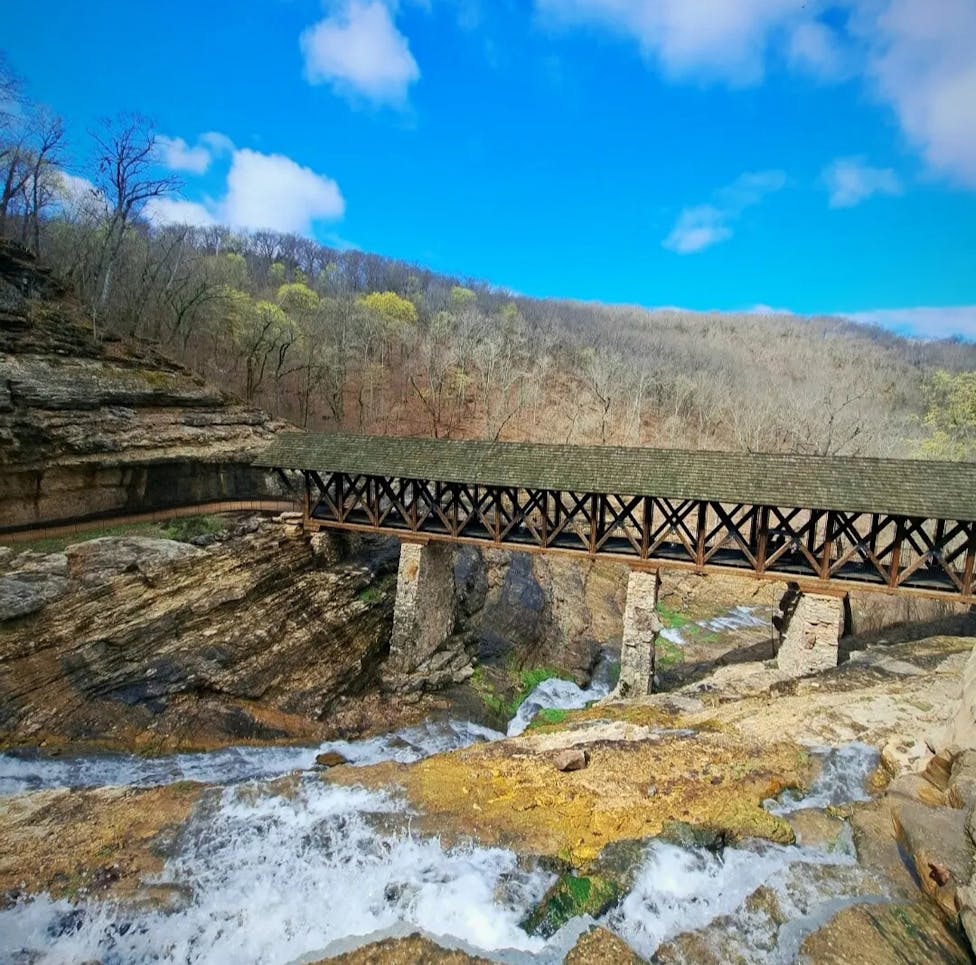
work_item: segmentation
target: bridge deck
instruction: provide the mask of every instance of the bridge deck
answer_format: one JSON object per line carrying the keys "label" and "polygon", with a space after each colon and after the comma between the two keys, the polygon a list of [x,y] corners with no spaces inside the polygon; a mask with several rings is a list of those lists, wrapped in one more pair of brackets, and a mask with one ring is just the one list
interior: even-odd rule
{"label": "bridge deck", "polygon": [[302,471],[306,485],[306,524],[474,543],[488,543],[539,552],[565,552],[625,560],[635,567],[678,566],[702,572],[714,568],[744,570],[761,579],[791,579],[821,589],[849,584],[892,592],[912,592],[972,602],[976,539],[976,465],[958,463],[691,452],[626,448],[470,442],[296,433],[283,436],[255,463],[262,467]]}

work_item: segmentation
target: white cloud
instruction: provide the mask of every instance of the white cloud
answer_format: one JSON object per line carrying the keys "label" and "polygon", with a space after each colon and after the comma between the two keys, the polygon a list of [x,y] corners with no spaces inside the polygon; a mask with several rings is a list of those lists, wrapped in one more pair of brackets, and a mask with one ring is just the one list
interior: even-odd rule
{"label": "white cloud", "polygon": [[147,218],[159,224],[175,224],[188,225],[194,227],[207,227],[217,223],[216,215],[203,204],[182,199],[161,197],[151,199],[147,202],[144,210]]}
{"label": "white cloud", "polygon": [[890,309],[838,314],[858,322],[877,325],[905,334],[926,338],[948,338],[954,335],[976,340],[976,305],[951,307],[918,307],[899,309]]}
{"label": "white cloud", "polygon": [[162,164],[171,170],[180,171],[185,171],[197,174],[205,173],[211,161],[211,155],[207,148],[200,145],[191,148],[183,138],[172,138],[162,135],[156,135],[156,151]]}
{"label": "white cloud", "polygon": [[280,154],[267,155],[248,149],[241,149],[234,153],[227,183],[227,194],[221,205],[223,220],[234,227],[265,228],[286,232],[307,233],[314,221],[339,219],[344,215],[345,201],[336,182]]}
{"label": "white cloud", "polygon": [[863,158],[838,158],[823,171],[822,179],[829,193],[829,203],[831,208],[844,208],[853,207],[877,194],[898,195],[902,193],[902,184],[893,169],[873,167],[865,163]]}
{"label": "white cloud", "polygon": [[826,80],[837,80],[846,79],[854,73],[853,53],[849,45],[840,34],[819,21],[811,19],[795,25],[790,36],[788,50],[790,62],[793,66]]}
{"label": "white cloud", "polygon": [[696,253],[732,237],[733,232],[727,224],[724,212],[710,205],[703,205],[683,210],[668,236],[663,243],[664,247],[679,254],[687,254]]}
{"label": "white cloud", "polygon": [[362,97],[374,103],[401,106],[405,103],[410,85],[420,78],[420,70],[409,48],[407,38],[396,28],[388,5],[380,0],[345,0],[335,11],[301,33],[300,46],[305,60],[305,75],[310,84],[328,83],[338,92],[347,96]]}
{"label": "white cloud", "polygon": [[200,135],[198,140],[209,149],[212,156],[230,155],[235,149],[235,146],[232,140],[227,136],[219,132],[214,131],[210,131]]}
{"label": "white cloud", "polygon": [[665,248],[682,255],[700,252],[733,236],[732,225],[746,209],[759,203],[768,195],[780,190],[785,186],[787,180],[785,172],[774,170],[745,173],[729,185],[715,192],[715,203],[699,205],[687,208],[682,211],[670,233],[662,243]]}
{"label": "white cloud", "polygon": [[594,23],[635,37],[645,55],[658,59],[667,74],[677,77],[692,75],[722,78],[737,83],[757,82],[763,76],[765,52],[772,33],[797,15],[798,4],[793,0],[536,0],[537,8],[544,19],[565,23]]}
{"label": "white cloud", "polygon": [[337,182],[280,154],[265,154],[246,148],[233,150],[224,196],[220,199],[197,202],[174,198],[155,199],[146,206],[147,217],[159,224],[188,224],[192,226],[206,226],[218,223],[245,229],[266,229],[309,235],[315,222],[339,220],[344,214],[345,203]]}
{"label": "white cloud", "polygon": [[789,65],[824,80],[843,80],[859,75],[876,97],[893,111],[905,135],[917,147],[931,169],[963,185],[976,188],[976,9],[974,0],[766,0],[534,0],[543,23],[600,25],[636,39],[646,57],[657,62],[667,76],[696,81],[717,79],[739,84],[761,81],[768,60],[778,58]]}
{"label": "white cloud", "polygon": [[871,49],[868,71],[881,97],[892,106],[906,134],[920,148],[929,166],[968,186],[976,188],[976,3],[972,0],[887,0],[878,14],[862,16],[857,22]]}

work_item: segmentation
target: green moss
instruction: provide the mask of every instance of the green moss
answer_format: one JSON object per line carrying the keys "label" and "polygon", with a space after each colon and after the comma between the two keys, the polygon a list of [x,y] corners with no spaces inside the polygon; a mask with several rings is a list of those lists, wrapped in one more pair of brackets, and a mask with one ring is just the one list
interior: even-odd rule
{"label": "green moss", "polygon": [[537,729],[544,726],[550,726],[562,724],[568,718],[568,711],[563,709],[553,708],[544,708],[538,712],[536,716],[529,725],[529,729]]}
{"label": "green moss", "polygon": [[595,918],[603,914],[619,900],[620,892],[614,883],[598,876],[584,877],[569,873],[559,878],[520,926],[530,934],[549,938],[568,921],[578,916],[589,915]]}
{"label": "green moss", "polygon": [[668,640],[660,637],[656,640],[655,649],[655,667],[661,670],[669,670],[682,662],[684,658],[684,654],[682,648]]}
{"label": "green moss", "polygon": [[490,679],[490,673],[486,668],[478,666],[470,679],[471,684],[479,695],[487,708],[498,718],[507,721],[514,717],[522,703],[539,684],[548,679],[571,679],[571,675],[557,668],[545,667],[517,670],[511,668],[493,673],[494,679]]}
{"label": "green moss", "polygon": [[389,574],[375,581],[358,593],[357,598],[361,603],[372,604],[377,603],[386,598],[396,582],[396,574]]}
{"label": "green moss", "polygon": [[669,629],[679,629],[693,622],[686,617],[676,612],[671,610],[659,602],[657,605],[657,613],[665,627]]}
{"label": "green moss", "polygon": [[226,520],[212,516],[194,516],[183,518],[175,519],[164,525],[161,529],[160,534],[162,538],[186,542],[203,535],[216,535],[224,532],[228,525]]}

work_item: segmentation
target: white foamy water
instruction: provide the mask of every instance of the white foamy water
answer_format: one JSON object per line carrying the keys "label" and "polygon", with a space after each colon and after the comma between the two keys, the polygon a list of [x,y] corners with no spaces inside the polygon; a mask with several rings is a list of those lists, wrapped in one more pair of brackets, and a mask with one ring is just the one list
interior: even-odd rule
{"label": "white foamy water", "polygon": [[366,740],[328,742],[316,747],[238,747],[203,753],[190,753],[151,758],[119,754],[78,757],[53,758],[32,754],[0,754],[0,796],[42,789],[117,786],[149,787],[184,781],[223,784],[269,779],[289,773],[314,768],[316,755],[326,751],[338,751],[353,765],[366,765],[385,760],[410,763],[431,755],[502,737],[500,733],[466,721],[431,721],[418,726]]}
{"label": "white foamy water", "polygon": [[878,765],[879,753],[875,748],[862,743],[854,742],[838,748],[814,747],[810,749],[812,754],[821,760],[821,768],[806,794],[787,791],[778,800],[765,802],[766,810],[782,816],[803,809],[823,809],[827,807],[867,800],[871,797],[866,788],[866,782]]}
{"label": "white foamy water", "polygon": [[[650,958],[661,944],[687,932],[699,931],[698,941],[718,960],[782,963],[795,961],[803,938],[845,905],[866,900],[877,900],[879,888],[873,877],[856,866],[851,847],[830,852],[817,848],[788,847],[757,843],[752,847],[728,848],[719,853],[655,842],[650,845],[632,889],[620,905],[606,916],[605,922],[641,955]],[[779,914],[771,914],[761,901],[751,907],[747,900],[760,888],[765,888]],[[688,962],[699,960],[692,950]]]}
{"label": "white foamy water", "polygon": [[[661,637],[678,646],[684,646],[694,641],[694,633],[699,632],[719,633],[770,626],[769,608],[748,607],[740,605],[721,615],[705,620],[691,622],[679,628],[665,628],[660,633]],[[700,628],[697,631],[690,628]]]}
{"label": "white foamy water", "polygon": [[356,788],[335,787],[308,776],[293,796],[271,795],[249,785],[226,789],[215,809],[203,809],[193,819],[178,856],[168,860],[158,882],[187,889],[192,899],[174,912],[146,911],[97,902],[73,904],[41,897],[0,912],[0,959],[45,962],[186,962],[195,963],[288,962],[339,942],[360,944],[376,933],[404,924],[484,950],[515,949],[525,953],[542,951],[545,941],[529,937],[517,924],[550,884],[551,874],[521,869],[512,851],[471,846],[446,849],[436,840],[411,835],[403,805],[389,795]]}
{"label": "white foamy water", "polygon": [[546,709],[575,710],[584,708],[590,703],[608,695],[612,688],[613,672],[617,665],[607,652],[603,652],[587,688],[581,688],[571,681],[552,678],[545,680],[530,692],[508,725],[507,736],[512,737],[522,734],[541,710]]}

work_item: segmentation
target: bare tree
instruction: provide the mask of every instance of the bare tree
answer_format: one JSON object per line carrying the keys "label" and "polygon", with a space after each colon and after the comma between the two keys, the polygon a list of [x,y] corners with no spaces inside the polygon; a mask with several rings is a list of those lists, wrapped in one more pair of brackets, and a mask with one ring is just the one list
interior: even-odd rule
{"label": "bare tree", "polygon": [[173,176],[154,177],[151,172],[156,162],[156,138],[149,122],[138,116],[122,116],[104,121],[101,130],[92,133],[96,151],[97,176],[96,184],[108,203],[108,216],[104,234],[104,239],[93,276],[92,312],[93,334],[97,334],[97,319],[107,302],[110,294],[114,271],[123,243],[132,224],[151,200],[163,197],[179,189],[181,181]]}

